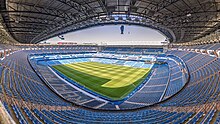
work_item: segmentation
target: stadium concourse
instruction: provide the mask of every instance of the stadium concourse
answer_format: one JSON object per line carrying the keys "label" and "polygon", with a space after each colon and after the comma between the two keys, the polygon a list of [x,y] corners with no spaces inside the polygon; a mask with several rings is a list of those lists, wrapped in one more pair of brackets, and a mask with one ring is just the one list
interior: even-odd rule
{"label": "stadium concourse", "polygon": [[[127,123],[144,124],[166,124],[170,123],[175,124],[220,124],[220,118],[220,1],[218,0],[0,0],[0,114],[0,124],[98,124],[123,124]],[[160,41],[160,45],[155,45],[147,40],[136,42],[132,40],[124,42],[124,45],[109,45],[113,42],[102,42],[94,41],[95,43],[86,42],[61,45],[62,41],[65,41],[65,34],[80,30],[105,25],[113,25],[118,27],[119,31],[119,36],[124,37],[127,33],[130,37],[134,33],[126,30],[128,25],[146,27],[158,32],[163,36],[165,40]],[[47,39],[54,38],[59,38],[60,44],[46,44]],[[145,37],[154,37],[148,33]],[[115,36],[111,35],[107,40]]]}

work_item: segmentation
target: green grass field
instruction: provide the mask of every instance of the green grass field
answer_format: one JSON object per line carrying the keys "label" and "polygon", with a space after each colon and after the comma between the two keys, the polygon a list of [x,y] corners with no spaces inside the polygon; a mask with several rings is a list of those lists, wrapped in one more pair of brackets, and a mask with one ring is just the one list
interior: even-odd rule
{"label": "green grass field", "polygon": [[108,64],[104,64],[95,62],[83,62],[81,63],[65,64],[61,65],[51,66],[55,69],[69,78],[83,86],[95,92],[113,100],[120,100],[127,96],[130,92],[131,92],[144,80],[148,74],[150,70],[151,69],[141,68],[136,68],[124,66]]}

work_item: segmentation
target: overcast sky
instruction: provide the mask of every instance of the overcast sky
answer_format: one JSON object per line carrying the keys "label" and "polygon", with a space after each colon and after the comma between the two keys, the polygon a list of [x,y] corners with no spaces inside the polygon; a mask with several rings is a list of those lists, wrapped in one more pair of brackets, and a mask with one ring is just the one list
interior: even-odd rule
{"label": "overcast sky", "polygon": [[[79,44],[86,43],[96,43],[100,44],[117,45],[121,45],[125,44],[130,45],[145,45],[143,44],[150,45],[148,44],[155,45],[160,45],[162,40],[163,42],[165,39],[165,38],[162,34],[155,30],[149,28],[143,27],[138,26],[124,25],[125,26],[124,30],[124,34],[120,34],[120,26],[122,25],[106,25],[104,26],[98,26],[89,28],[66,34],[63,35],[65,39],[63,42],[75,42]],[[56,37],[55,37],[48,40],[46,41],[52,43],[56,43],[61,41],[60,38]]]}

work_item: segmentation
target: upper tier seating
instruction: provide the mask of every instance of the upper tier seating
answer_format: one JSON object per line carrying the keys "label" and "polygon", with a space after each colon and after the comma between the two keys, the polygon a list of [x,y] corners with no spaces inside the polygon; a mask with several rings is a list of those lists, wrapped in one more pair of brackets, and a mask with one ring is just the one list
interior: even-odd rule
{"label": "upper tier seating", "polygon": [[212,50],[216,50],[220,49],[220,43],[216,43],[214,44],[210,44],[202,45],[188,46],[182,46],[178,48],[187,49],[201,49]]}
{"label": "upper tier seating", "polygon": [[30,65],[28,64],[25,51],[19,55],[13,54],[6,59],[5,60],[3,64],[4,67],[2,73],[4,74],[3,81],[3,88],[5,92],[8,96],[17,98],[18,99],[24,99],[25,101],[29,101],[36,104],[54,105],[58,105],[65,106],[70,105],[70,104],[66,102],[49,89],[48,88],[41,80],[32,69]]}
{"label": "upper tier seating", "polygon": [[174,106],[192,105],[203,104],[207,102],[210,102],[219,100],[220,86],[218,82],[220,82],[220,72],[219,74],[220,66],[220,59],[203,54],[196,53],[192,52],[180,51],[171,51],[167,54],[173,54],[180,57],[182,59],[183,59],[187,66],[190,74],[190,80],[187,86],[179,93],[167,102],[161,105],[165,106],[176,105]]}
{"label": "upper tier seating", "polygon": [[107,53],[129,53],[133,54],[132,53],[136,54],[140,54],[155,53],[159,53],[157,52],[162,53],[163,51],[163,49],[161,48],[149,48],[145,49],[141,48],[130,48],[116,47],[107,47],[103,49],[102,52]]}

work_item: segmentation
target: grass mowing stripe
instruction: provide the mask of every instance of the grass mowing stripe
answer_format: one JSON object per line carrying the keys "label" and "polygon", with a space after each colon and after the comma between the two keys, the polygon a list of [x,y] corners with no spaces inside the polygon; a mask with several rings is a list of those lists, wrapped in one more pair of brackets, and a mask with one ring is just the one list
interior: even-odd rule
{"label": "grass mowing stripe", "polygon": [[72,67],[77,70],[82,71],[89,73],[91,72],[91,75],[100,76],[102,76],[102,74],[106,74],[110,76],[105,77],[107,78],[113,76],[118,72],[116,71],[114,71],[110,72],[112,71],[107,71],[102,69],[101,71],[101,69],[93,68],[85,66],[81,66],[77,65],[77,66],[72,64],[71,65],[67,65],[68,67]]}
{"label": "grass mowing stripe", "polygon": [[[103,79],[103,82],[105,82],[109,81],[109,79],[105,81],[105,78],[101,78],[94,76],[84,73],[83,73],[79,71],[77,71],[73,69],[62,65],[63,66],[58,67],[58,66],[53,67],[59,71],[65,72],[69,72],[64,74],[66,75],[66,76],[72,79],[74,78],[74,81],[80,82],[82,80],[88,80],[93,82],[97,81],[97,83],[102,82]],[[102,84],[104,83],[100,83]]]}
{"label": "grass mowing stripe", "polygon": [[[135,69],[132,67],[119,65],[107,64],[100,63],[96,62],[87,62],[83,63],[76,63],[78,64],[87,65],[95,67],[94,66],[97,68],[102,67],[106,67],[109,68],[107,67],[114,68],[119,68],[124,69],[122,68],[131,69]],[[139,68],[137,69],[141,69],[143,68]]]}
{"label": "grass mowing stripe", "polygon": [[[122,68],[121,70],[119,66],[116,70],[115,68],[114,71],[108,71],[108,68],[100,70],[101,69],[96,68],[92,68],[92,64],[91,67],[80,65],[76,64],[78,65],[72,64],[69,66],[74,66],[76,68],[83,67],[87,69],[86,71],[85,69],[85,72],[90,72],[90,71],[103,73],[108,74],[111,76],[115,76],[115,73],[119,73],[116,75],[123,75],[121,76],[126,75],[127,71],[131,73],[129,74],[135,73],[133,72],[141,69],[137,69],[135,68],[131,70],[130,71],[126,68],[122,70]],[[83,70],[80,69],[80,71],[84,71]],[[94,76],[98,76],[100,75],[96,75]],[[144,70],[146,71],[145,68]]]}
{"label": "grass mowing stripe", "polygon": [[81,68],[93,71],[100,71],[107,72],[107,70],[102,70],[99,68],[95,68],[83,65],[77,65],[71,64],[67,66],[71,66],[77,68]]}
{"label": "grass mowing stripe", "polygon": [[95,64],[91,64],[87,63],[88,64],[80,63],[75,64],[73,65],[81,66],[82,68],[82,66],[87,68],[100,69],[104,69],[104,71],[111,71],[115,69],[119,68],[121,67],[114,66],[110,65],[112,66],[106,66],[106,64],[101,64],[97,65],[97,64],[93,62]]}
{"label": "grass mowing stripe", "polygon": [[83,63],[68,64],[53,66],[56,70],[67,76],[69,78],[73,80],[91,90],[109,98],[113,100],[118,100],[122,99],[135,89],[135,87],[143,81],[145,76],[148,74],[149,70],[150,69],[135,68],[117,65],[104,64],[95,62],[81,62]]}
{"label": "grass mowing stripe", "polygon": [[99,69],[94,69],[86,67],[79,66],[77,65],[78,66],[74,65],[67,65],[65,66],[71,67],[79,71],[84,71],[82,72],[88,73],[95,76],[102,77],[100,75],[104,74],[108,74],[108,72],[107,71],[103,71]]}

